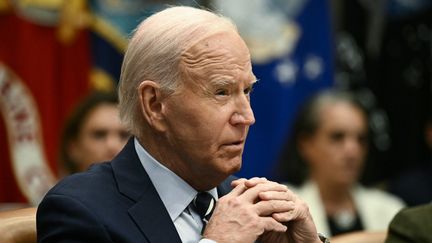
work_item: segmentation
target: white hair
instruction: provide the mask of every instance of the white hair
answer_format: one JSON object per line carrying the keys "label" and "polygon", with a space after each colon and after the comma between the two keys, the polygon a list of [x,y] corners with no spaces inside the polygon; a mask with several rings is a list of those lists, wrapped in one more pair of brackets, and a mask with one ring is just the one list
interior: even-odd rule
{"label": "white hair", "polygon": [[181,59],[181,55],[191,47],[200,41],[214,34],[226,31],[237,31],[235,25],[227,18],[205,10],[190,7],[180,6],[168,8],[153,15],[145,19],[136,29],[130,41],[124,57],[121,72],[119,87],[119,98],[120,118],[133,135],[140,136],[141,132],[140,125],[144,120],[140,110],[139,97],[137,88],[142,81],[151,80],[159,84],[164,95],[169,95],[175,92],[181,84],[181,72],[179,65]]}

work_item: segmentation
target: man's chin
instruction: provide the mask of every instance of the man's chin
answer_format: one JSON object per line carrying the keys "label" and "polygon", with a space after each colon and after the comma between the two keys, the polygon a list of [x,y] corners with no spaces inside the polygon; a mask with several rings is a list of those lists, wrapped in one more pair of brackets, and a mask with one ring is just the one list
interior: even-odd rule
{"label": "man's chin", "polygon": [[226,170],[229,175],[231,175],[240,171],[242,166],[242,160],[241,158],[239,159],[237,158],[232,160],[226,163],[227,167]]}

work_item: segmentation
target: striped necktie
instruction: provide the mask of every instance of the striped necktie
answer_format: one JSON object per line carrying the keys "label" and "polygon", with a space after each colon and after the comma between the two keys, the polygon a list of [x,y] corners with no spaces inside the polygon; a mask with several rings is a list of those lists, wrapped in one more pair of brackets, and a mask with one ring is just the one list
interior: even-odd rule
{"label": "striped necktie", "polygon": [[211,217],[216,204],[216,201],[210,193],[206,192],[199,192],[193,200],[192,203],[194,209],[199,215],[200,216],[203,223],[203,227],[201,231],[201,233],[203,233],[206,226]]}

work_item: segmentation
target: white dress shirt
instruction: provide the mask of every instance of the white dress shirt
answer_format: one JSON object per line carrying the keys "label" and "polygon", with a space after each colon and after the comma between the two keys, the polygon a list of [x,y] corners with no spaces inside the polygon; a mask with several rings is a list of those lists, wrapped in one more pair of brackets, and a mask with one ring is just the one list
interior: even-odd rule
{"label": "white dress shirt", "polygon": [[[141,145],[135,137],[134,141],[135,149],[142,164],[160,197],[172,220],[183,243],[194,243],[198,242],[203,243],[215,243],[215,241],[207,239],[201,239],[201,234],[200,233],[203,226],[202,222],[198,214],[190,208],[190,204],[198,192],[176,174],[160,163],[149,154]],[[217,189],[215,188],[208,191],[217,201],[218,198]]]}

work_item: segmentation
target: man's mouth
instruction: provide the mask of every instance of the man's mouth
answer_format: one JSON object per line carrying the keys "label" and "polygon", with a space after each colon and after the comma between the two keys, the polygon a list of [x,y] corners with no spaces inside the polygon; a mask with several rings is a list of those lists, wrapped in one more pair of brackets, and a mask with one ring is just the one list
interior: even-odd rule
{"label": "man's mouth", "polygon": [[243,145],[244,141],[242,140],[238,140],[240,141],[236,141],[230,144],[234,145]]}
{"label": "man's mouth", "polygon": [[229,143],[225,143],[221,146],[227,148],[231,150],[242,150],[244,146],[244,140],[236,140],[238,141],[234,141]]}

